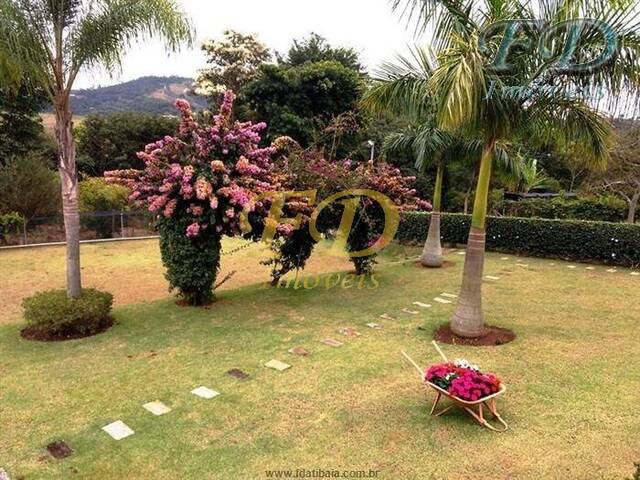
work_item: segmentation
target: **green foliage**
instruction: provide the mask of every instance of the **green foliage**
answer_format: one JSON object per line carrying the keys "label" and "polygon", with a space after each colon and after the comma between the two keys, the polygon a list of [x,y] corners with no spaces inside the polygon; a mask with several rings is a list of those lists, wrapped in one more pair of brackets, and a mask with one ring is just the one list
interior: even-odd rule
{"label": "green foliage", "polygon": [[24,85],[14,91],[0,89],[0,165],[4,164],[6,159],[15,155],[23,155],[34,149],[41,149],[46,146],[43,127],[38,114],[43,105],[43,96],[37,93],[31,93]]}
{"label": "green foliage", "polygon": [[259,120],[269,122],[266,139],[271,141],[280,136],[290,136],[307,148],[335,117],[357,109],[363,86],[363,81],[357,72],[336,62],[324,61],[316,63],[305,63],[298,66],[276,65],[264,65],[257,79],[250,83],[243,92],[247,106]]}
{"label": "green foliage", "polygon": [[192,238],[186,236],[185,232],[192,220],[188,218],[170,218],[160,217],[158,221],[158,227],[160,234],[160,248],[163,263],[166,269],[165,277],[168,281],[171,289],[176,289],[188,305],[198,306],[206,305],[214,300],[213,290],[219,267],[221,247],[221,236],[213,233]]}
{"label": "green foliage", "polygon": [[[640,266],[640,226],[636,225],[568,220],[531,219],[508,217],[487,217],[487,248],[491,250],[536,256],[562,258],[580,261],[595,261],[624,266]],[[444,214],[441,218],[441,233],[443,242],[454,244],[466,244],[471,222],[471,216],[460,214]],[[405,213],[398,234],[399,242],[423,243],[427,235],[430,216],[424,213]]]}
{"label": "green foliage", "polygon": [[614,222],[625,221],[627,212],[627,204],[622,200],[613,196],[602,196],[594,198],[568,199],[558,197],[551,199],[527,199],[515,202],[505,202],[505,214],[512,216],[529,218],[533,217],[551,219],[567,219],[597,221]]}
{"label": "green foliage", "polygon": [[24,226],[24,218],[18,213],[13,212],[6,214],[0,214],[0,244],[5,243],[5,238],[8,233],[15,233]]}
{"label": "green foliage", "polygon": [[41,156],[34,154],[28,154],[24,156],[17,156],[10,158],[4,166],[0,167],[0,212],[17,212],[28,220],[37,216],[48,216],[57,214],[60,210],[61,201],[60,194],[60,183],[58,174],[50,168]]}
{"label": "green foliage", "polygon": [[78,168],[80,172],[93,176],[101,176],[106,171],[122,169],[143,169],[143,163],[137,156],[137,152],[142,151],[146,145],[175,132],[178,122],[176,118],[141,113],[126,112],[107,115],[89,115],[76,130],[78,150]]}
{"label": "green foliage", "polygon": [[111,294],[92,289],[83,289],[81,296],[75,299],[68,298],[66,290],[54,290],[38,293],[23,300],[24,318],[31,329],[50,336],[61,337],[77,335],[90,335],[98,332],[110,322],[110,314],[114,298]]}
{"label": "green foliage", "polygon": [[[128,205],[129,190],[125,187],[120,185],[108,184],[103,178],[90,178],[79,182],[79,203],[81,212],[98,212],[121,211],[126,209]],[[88,216],[82,219],[83,226],[97,232],[99,238],[110,238],[113,232],[112,217]]]}
{"label": "green foliage", "polygon": [[363,68],[359,59],[358,53],[354,49],[341,47],[335,48],[328,44],[327,40],[320,35],[313,33],[308,37],[300,40],[294,40],[293,44],[284,59],[280,59],[281,63],[291,66],[299,66],[308,63],[315,63],[327,61],[337,62],[345,67],[360,72]]}

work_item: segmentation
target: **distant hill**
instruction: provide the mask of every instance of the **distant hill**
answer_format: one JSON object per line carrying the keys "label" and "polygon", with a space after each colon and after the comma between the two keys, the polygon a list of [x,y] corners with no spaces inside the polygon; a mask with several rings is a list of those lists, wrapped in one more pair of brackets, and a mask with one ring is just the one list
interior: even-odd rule
{"label": "distant hill", "polygon": [[116,85],[92,89],[74,90],[72,94],[72,107],[75,115],[83,116],[91,114],[105,114],[126,111],[130,111],[160,114],[176,114],[176,109],[172,106],[177,98],[185,98],[195,107],[200,108],[205,107],[206,103],[203,99],[186,95],[185,90],[191,86],[193,79],[175,76],[171,77],[161,77],[149,76]]}

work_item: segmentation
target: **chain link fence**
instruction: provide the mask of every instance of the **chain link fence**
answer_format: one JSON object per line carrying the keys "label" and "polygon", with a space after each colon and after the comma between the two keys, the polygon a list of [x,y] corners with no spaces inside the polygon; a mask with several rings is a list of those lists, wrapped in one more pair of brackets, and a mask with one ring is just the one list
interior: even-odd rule
{"label": "chain link fence", "polygon": [[[85,212],[80,214],[81,229],[79,238],[83,241],[134,238],[153,236],[157,235],[154,225],[154,215],[147,211],[108,211],[104,212]],[[14,232],[6,232],[4,246],[36,245],[54,243],[65,242],[64,223],[62,215],[47,217],[34,217],[26,220],[24,226]]]}

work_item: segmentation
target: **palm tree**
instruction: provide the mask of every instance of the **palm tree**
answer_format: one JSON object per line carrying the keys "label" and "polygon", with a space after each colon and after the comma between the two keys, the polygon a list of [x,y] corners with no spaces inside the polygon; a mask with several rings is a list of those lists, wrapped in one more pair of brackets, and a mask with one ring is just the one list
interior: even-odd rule
{"label": "palm tree", "polygon": [[136,41],[158,36],[165,40],[168,48],[175,51],[181,43],[192,41],[192,27],[175,0],[0,0],[0,65],[4,68],[0,80],[4,83],[22,78],[45,91],[53,107],[55,118],[55,134],[58,150],[58,166],[61,183],[66,242],[67,293],[70,298],[78,298],[82,293],[80,264],[78,194],[75,145],[73,131],[73,116],[70,99],[73,86],[77,76],[83,69],[102,67],[111,73],[120,67],[124,49]]}
{"label": "palm tree", "polygon": [[[410,84],[407,78],[398,79],[395,88],[400,102],[416,105],[414,109],[433,108],[438,127],[451,131],[460,131],[482,140],[482,152],[479,159],[477,184],[461,289],[456,311],[451,321],[451,330],[460,337],[480,337],[486,332],[482,304],[482,291],[488,198],[498,143],[514,141],[527,144],[553,143],[559,145],[579,144],[585,157],[595,164],[606,164],[610,125],[589,101],[599,88],[607,90],[610,107],[616,107],[618,98],[637,101],[640,90],[640,41],[635,31],[633,4],[606,0],[578,2],[571,0],[540,0],[536,2],[507,0],[394,0],[394,8],[402,8],[423,27],[430,26],[435,35],[432,44],[436,50],[437,64],[428,79]],[[501,70],[492,67],[490,53],[494,53],[502,38],[496,31],[484,42],[479,41],[488,27],[500,21],[521,18],[533,20],[522,27],[536,46],[545,31],[539,27],[582,18],[601,18],[618,36],[620,42],[616,59],[597,68],[577,73],[553,68],[563,56],[562,47],[572,32],[568,28],[544,58],[536,50],[518,47],[508,53],[509,69]],[[581,52],[603,52],[611,39],[589,24],[584,24],[580,41]]]}

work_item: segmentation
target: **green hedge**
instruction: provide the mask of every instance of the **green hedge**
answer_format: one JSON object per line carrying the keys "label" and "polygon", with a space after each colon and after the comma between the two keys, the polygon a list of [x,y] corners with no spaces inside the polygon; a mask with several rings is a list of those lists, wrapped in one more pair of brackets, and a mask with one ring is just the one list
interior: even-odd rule
{"label": "green hedge", "polygon": [[505,201],[505,214],[509,216],[528,218],[564,219],[614,222],[619,222],[627,220],[628,206],[622,199],[610,196],[603,196],[595,198],[567,199],[560,197],[552,199],[528,199],[517,201]]}
{"label": "green hedge", "polygon": [[[544,257],[552,257],[583,261],[595,261],[624,266],[640,266],[640,225],[623,224],[604,222],[534,219],[507,217],[489,217],[487,227],[487,249],[498,251]],[[423,243],[426,238],[429,224],[430,215],[425,213],[407,213],[403,215],[397,239],[406,243]],[[460,214],[444,214],[441,218],[441,232],[443,243],[466,244],[472,216]]]}

